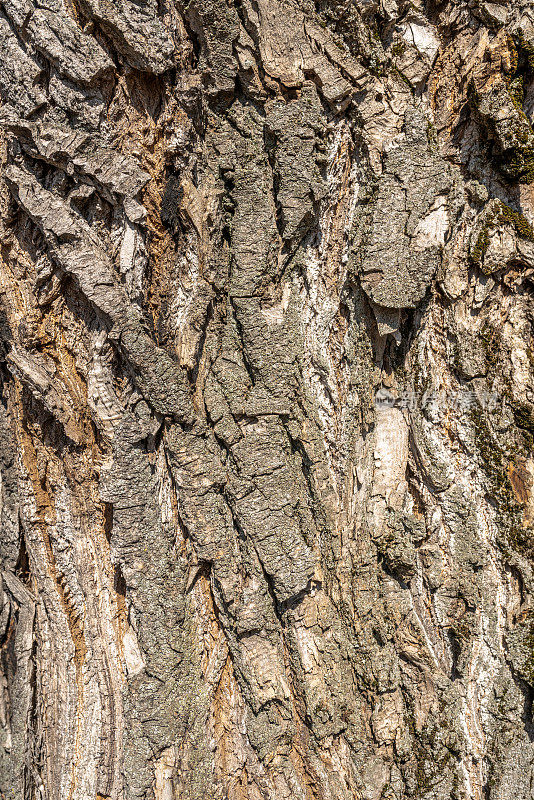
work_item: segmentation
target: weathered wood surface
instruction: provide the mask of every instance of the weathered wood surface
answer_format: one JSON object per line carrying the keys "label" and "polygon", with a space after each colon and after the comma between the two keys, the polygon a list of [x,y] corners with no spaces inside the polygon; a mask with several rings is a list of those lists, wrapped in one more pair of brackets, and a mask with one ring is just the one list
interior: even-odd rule
{"label": "weathered wood surface", "polygon": [[534,9],[528,2],[349,0],[0,0],[0,274],[1,662],[0,707],[0,798],[10,800],[530,800],[534,795],[534,455],[533,267],[534,263]]}

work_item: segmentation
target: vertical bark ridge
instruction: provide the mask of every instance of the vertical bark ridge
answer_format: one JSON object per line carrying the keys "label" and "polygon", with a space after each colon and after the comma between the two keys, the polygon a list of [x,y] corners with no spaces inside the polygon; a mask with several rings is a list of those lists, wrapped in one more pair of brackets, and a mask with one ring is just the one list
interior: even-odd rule
{"label": "vertical bark ridge", "polygon": [[0,796],[5,800],[472,800],[530,800],[534,783],[532,526],[534,521],[532,282],[534,271],[534,20],[527,2],[366,2],[282,0],[47,1],[0,0],[2,150],[0,154],[0,446],[1,585],[0,600]]}

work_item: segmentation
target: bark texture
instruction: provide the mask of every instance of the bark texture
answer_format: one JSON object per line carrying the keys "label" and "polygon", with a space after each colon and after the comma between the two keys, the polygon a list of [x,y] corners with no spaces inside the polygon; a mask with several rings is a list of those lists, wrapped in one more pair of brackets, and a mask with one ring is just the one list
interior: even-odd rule
{"label": "bark texture", "polygon": [[534,9],[528,0],[413,0],[0,0],[1,179],[0,184],[0,399],[1,533],[0,634],[0,798],[7,800],[529,800],[534,796],[534,305]]}

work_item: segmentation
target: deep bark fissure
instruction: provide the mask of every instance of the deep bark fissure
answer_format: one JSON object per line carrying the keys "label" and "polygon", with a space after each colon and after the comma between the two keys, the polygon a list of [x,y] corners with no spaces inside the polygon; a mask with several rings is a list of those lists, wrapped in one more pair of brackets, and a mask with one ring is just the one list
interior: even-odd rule
{"label": "deep bark fissure", "polygon": [[534,380],[532,282],[534,271],[534,33],[525,1],[396,4],[287,0],[205,0],[102,3],[97,0],[5,2],[0,20],[0,128],[1,377],[0,434],[0,642],[0,796],[5,800],[259,800],[510,800],[530,800],[534,771],[533,695],[534,691]]}

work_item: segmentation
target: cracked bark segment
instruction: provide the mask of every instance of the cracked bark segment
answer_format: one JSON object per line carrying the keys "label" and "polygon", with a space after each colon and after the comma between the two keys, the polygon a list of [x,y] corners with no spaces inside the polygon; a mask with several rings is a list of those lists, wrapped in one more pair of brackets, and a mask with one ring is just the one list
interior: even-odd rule
{"label": "cracked bark segment", "polygon": [[534,763],[531,675],[534,514],[532,305],[534,200],[523,169],[502,171],[504,153],[529,156],[534,72],[528,4],[426,3],[277,0],[161,2],[80,2],[0,0],[8,60],[0,71],[5,139],[0,151],[0,471],[0,561],[0,795],[51,800],[296,800],[460,800],[531,800]]}
{"label": "cracked bark segment", "polygon": [[363,288],[370,298],[380,306],[393,309],[412,308],[423,298],[441,262],[441,250],[450,226],[450,217],[448,196],[451,191],[452,177],[450,169],[441,158],[431,151],[428,140],[425,120],[419,113],[410,111],[406,116],[404,137],[384,154],[384,168],[371,209],[368,228],[359,257]]}
{"label": "cracked bark segment", "polygon": [[235,206],[232,215],[232,262],[229,291],[232,298],[260,295],[276,273],[278,236],[275,220],[275,206],[270,190],[272,183],[272,172],[263,147],[263,118],[253,110],[236,102],[232,107],[233,127],[225,120],[215,119],[210,143],[218,157],[219,167],[228,186],[228,193]]}
{"label": "cracked bark segment", "polygon": [[440,42],[437,30],[425,17],[414,9],[403,20],[401,25],[396,26],[390,46],[389,51],[392,55],[395,66],[406,80],[415,86],[423,84],[430,72],[440,46]]}
{"label": "cracked bark segment", "polygon": [[[175,533],[157,500],[162,479],[146,448],[147,437],[154,429],[149,416],[145,414],[138,417],[125,416],[115,436],[113,466],[102,476],[101,493],[114,507],[114,522],[111,548],[122,570],[133,609],[131,618],[135,620],[134,637],[142,654],[142,662],[130,671],[125,706],[128,729],[125,733],[125,788],[128,798],[144,798],[151,789],[157,756],[182,738],[186,732],[184,725],[189,713],[194,712],[195,724],[186,731],[197,752],[188,752],[188,744],[183,749],[183,758],[192,758],[196,768],[202,772],[206,769],[204,763],[209,757],[199,729],[197,737],[192,730],[201,727],[208,713],[206,692],[190,680],[191,671],[199,670],[200,646],[194,630],[187,622],[187,602],[183,595],[185,563],[173,557]],[[166,471],[164,455],[160,460],[161,470]]]}
{"label": "cracked bark segment", "polygon": [[491,200],[483,209],[477,217],[471,233],[469,250],[472,262],[477,264],[487,276],[497,271],[505,269],[512,270],[519,268],[527,275],[534,266],[534,233],[527,219],[521,214],[498,200]]}
{"label": "cracked bark segment", "polygon": [[133,197],[145,186],[150,176],[142,170],[133,158],[121,154],[103,142],[98,142],[93,134],[61,127],[55,124],[47,122],[30,123],[19,118],[8,108],[3,108],[0,123],[7,130],[16,134],[19,140],[32,156],[40,158],[70,174],[76,173],[94,180],[101,186],[121,196]]}
{"label": "cracked bark segment", "polygon": [[[239,683],[249,702],[250,741],[263,758],[286,743],[291,716],[288,704],[289,696],[284,674],[283,655],[279,638],[279,624],[273,611],[269,590],[260,561],[254,552],[256,545],[261,553],[261,541],[253,542],[246,515],[240,516],[237,504],[231,509],[225,488],[228,477],[213,442],[205,439],[201,430],[194,433],[170,432],[167,441],[171,468],[181,500],[180,511],[181,518],[193,541],[198,558],[210,563],[213,594],[235,666]],[[266,680],[264,669],[266,663],[270,664],[270,673]]]}
{"label": "cracked bark segment", "polygon": [[158,347],[142,328],[141,315],[137,309],[130,310],[126,293],[120,284],[108,255],[98,238],[87,223],[66,204],[54,195],[43,189],[33,175],[25,170],[12,166],[5,175],[14,188],[18,200],[44,233],[51,253],[63,270],[77,279],[80,289],[88,299],[114,323],[114,338],[120,342],[137,374],[138,383],[155,409],[160,413],[178,417],[187,420],[191,419],[192,409],[186,377],[183,372],[164,350]]}
{"label": "cracked bark segment", "polygon": [[361,83],[365,76],[365,72],[356,61],[339,49],[323,30],[304,17],[296,4],[286,1],[273,3],[262,0],[253,4],[246,0],[244,7],[249,29],[257,39],[263,67],[268,76],[290,89],[302,86],[306,72],[315,76],[322,94],[328,102],[334,105],[345,105],[352,90],[351,80]]}
{"label": "cracked bark segment", "polygon": [[[314,572],[316,560],[303,535],[299,515],[306,510],[299,508],[305,488],[298,479],[287,453],[287,443],[280,421],[266,416],[256,425],[247,424],[245,428],[245,437],[231,449],[238,466],[239,483],[232,487],[237,517],[245,534],[251,538],[263,567],[273,583],[275,593],[279,601],[283,602],[305,590]],[[313,531],[307,530],[308,538],[312,540]]]}
{"label": "cracked bark segment", "polygon": [[229,479],[213,442],[203,437],[201,431],[196,435],[186,432],[170,431],[167,437],[170,462],[174,480],[182,498],[181,517],[195,544],[198,558],[213,563],[214,575],[223,608],[231,608],[236,598],[239,579],[238,575],[239,553],[232,515],[221,490]]}
{"label": "cracked bark segment", "polygon": [[[483,126],[489,133],[494,145],[494,156],[498,167],[505,177],[511,180],[517,179],[521,182],[528,183],[534,181],[534,133],[530,124],[521,107],[517,107],[509,88],[502,80],[500,83],[489,87],[474,88],[472,94],[472,103]],[[474,81],[472,87],[477,87]]]}
{"label": "cracked bark segment", "polygon": [[111,4],[104,0],[81,0],[80,6],[89,17],[99,23],[105,33],[109,35],[118,51],[132,67],[159,75],[172,67],[173,63],[174,44],[171,35],[157,15],[157,2],[153,0],[140,4],[130,0],[120,0],[115,4]]}
{"label": "cracked bark segment", "polygon": [[0,411],[0,418],[2,422],[0,438],[1,502],[0,512],[3,534],[0,554],[4,568],[13,570],[19,556],[20,539],[19,510],[17,471],[15,452],[15,439],[6,410],[2,407]]}
{"label": "cracked bark segment", "polygon": [[318,165],[321,161],[321,155],[318,151],[320,140],[325,130],[322,111],[314,85],[310,82],[304,84],[300,99],[287,103],[280,102],[270,108],[266,121],[266,131],[275,138],[274,155],[274,178],[278,186],[276,198],[281,210],[281,234],[283,239],[288,240],[303,235],[312,225],[317,204],[324,195],[325,191],[323,180]]}
{"label": "cracked bark segment", "polygon": [[[295,321],[284,309],[284,303],[279,308],[266,306],[255,298],[248,299],[238,298],[233,301],[236,321],[244,350],[243,357],[251,374],[252,386],[245,401],[244,412],[252,417],[274,414],[288,415],[297,387],[296,360],[296,348],[298,344]],[[275,370],[271,361],[271,354],[275,354],[277,365]],[[277,318],[273,321],[269,314],[272,309]]]}
{"label": "cracked bark segment", "polygon": [[[5,781],[6,799],[13,800],[24,792],[24,743],[27,738],[26,728],[28,716],[32,708],[31,686],[33,666],[31,659],[36,609],[36,599],[13,573],[11,567],[9,571],[2,572],[2,603],[0,615],[3,623],[0,633],[2,644],[2,661],[6,664],[7,648],[12,647],[16,653],[11,673],[12,691],[9,695],[4,684],[1,688],[0,702],[3,739],[3,754],[0,758],[0,773]],[[8,634],[8,625],[15,626],[13,633]]]}
{"label": "cracked bark segment", "polygon": [[5,0],[2,5],[6,13],[13,21],[15,25],[24,29],[24,34],[35,49],[55,66],[61,75],[76,83],[88,86],[113,70],[113,63],[101,46],[90,36],[84,33],[73,19],[66,14],[61,2],[49,2],[44,6],[25,0],[21,3]]}
{"label": "cracked bark segment", "polygon": [[205,2],[193,0],[187,3],[181,3],[184,15],[192,29],[199,38],[201,45],[201,57],[198,67],[201,72],[204,89],[208,97],[218,97],[228,104],[234,95],[237,70],[234,48],[241,33],[238,14],[235,8],[220,0],[209,0]]}
{"label": "cracked bark segment", "polygon": [[0,42],[4,56],[0,70],[0,87],[3,99],[13,104],[25,116],[29,116],[46,103],[46,95],[39,86],[38,82],[43,70],[39,63],[29,54],[25,52],[5,16],[0,13]]}
{"label": "cracked bark segment", "polygon": [[63,270],[77,279],[81,290],[102,312],[114,320],[120,318],[126,311],[126,296],[118,282],[107,254],[91,227],[62,200],[56,195],[43,188],[31,172],[12,165],[6,172],[6,178],[9,182],[18,201],[43,232],[52,255]]}
{"label": "cracked bark segment", "polygon": [[0,773],[6,785],[6,797],[13,800],[23,792],[23,770],[25,742],[27,738],[27,721],[31,706],[31,651],[34,632],[35,598],[22,583],[15,574],[23,546],[20,514],[19,487],[15,440],[8,414],[2,404],[0,408],[0,519],[2,527],[2,537],[0,545],[1,574],[0,595],[0,655],[3,675],[9,672],[9,683],[5,678],[0,686],[0,735],[2,743],[0,754]]}

